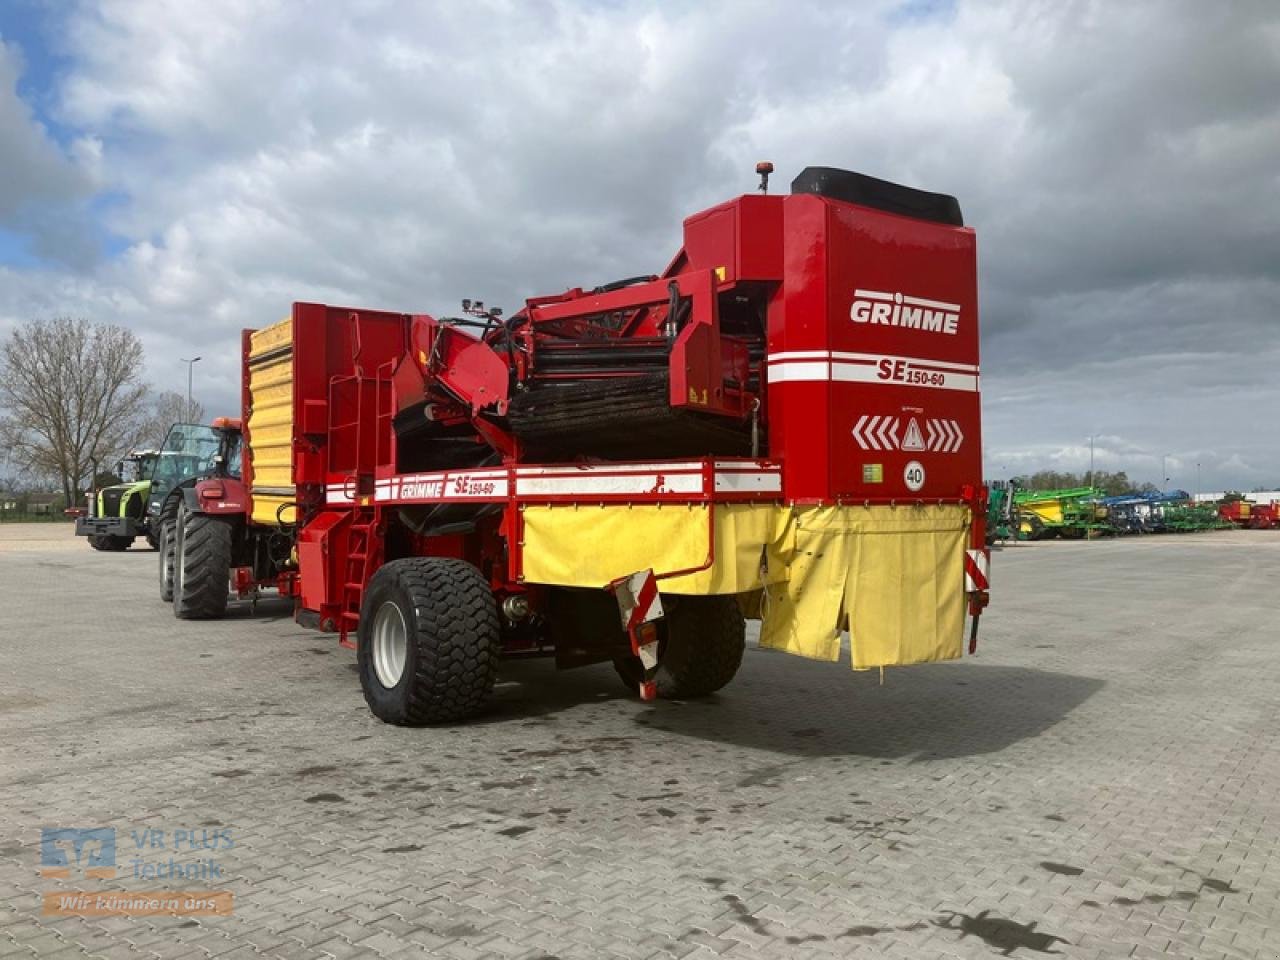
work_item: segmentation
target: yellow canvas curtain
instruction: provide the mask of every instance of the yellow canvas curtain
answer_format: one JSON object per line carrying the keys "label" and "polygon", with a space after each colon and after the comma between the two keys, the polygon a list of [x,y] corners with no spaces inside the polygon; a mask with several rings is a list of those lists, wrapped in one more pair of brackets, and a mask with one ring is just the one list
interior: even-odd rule
{"label": "yellow canvas curtain", "polygon": [[715,562],[709,569],[662,581],[662,592],[693,594],[744,594],[765,587],[760,645],[816,659],[838,660],[842,625],[848,624],[854,669],[952,659],[961,656],[965,613],[963,559],[972,514],[963,505],[859,506],[788,506],[772,504],[736,504],[711,507],[704,505],[527,507],[524,513],[524,576],[528,582],[598,588],[615,579],[649,567],[660,573],[702,566],[708,559],[709,523],[714,522]]}
{"label": "yellow canvas curtain", "polygon": [[815,659],[836,660],[840,656],[840,627],[847,622],[854,670],[951,659],[962,656],[964,617],[963,559],[970,519],[969,509],[959,505],[890,506],[824,506],[794,508],[795,546],[787,577],[767,589],[760,644]]}
{"label": "yellow canvas curtain", "polygon": [[710,523],[714,522],[715,546],[713,567],[699,572],[661,581],[661,592],[680,594],[737,594],[760,588],[762,550],[779,539],[786,527],[786,519],[773,505],[727,504],[715,506],[713,519],[707,505],[528,506],[524,511],[524,577],[529,582],[585,587],[602,587],[613,580],[650,567],[658,574],[703,566],[709,557]]}

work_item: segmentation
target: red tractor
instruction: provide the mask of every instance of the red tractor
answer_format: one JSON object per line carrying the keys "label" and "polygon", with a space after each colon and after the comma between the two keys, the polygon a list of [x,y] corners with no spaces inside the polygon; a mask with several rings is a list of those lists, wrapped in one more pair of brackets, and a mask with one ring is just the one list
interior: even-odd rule
{"label": "red tractor", "polygon": [[160,578],[180,617],[220,616],[229,586],[245,595],[267,586],[295,599],[298,619],[356,642],[363,694],[377,717],[400,724],[453,721],[479,710],[491,689],[499,656],[548,654],[562,666],[612,660],[624,681],[642,696],[703,696],[728,684],[743,657],[745,615],[762,618],[761,645],[831,661],[847,650],[855,670],[954,658],[973,645],[988,591],[980,436],[975,240],[954,199],[831,168],[806,168],[784,196],[767,194],[768,165],[761,165],[762,188],[687,218],[683,245],[662,272],[530,299],[511,316],[469,300],[456,318],[296,303],[285,321],[243,335],[243,459],[239,476],[230,468],[185,490]]}

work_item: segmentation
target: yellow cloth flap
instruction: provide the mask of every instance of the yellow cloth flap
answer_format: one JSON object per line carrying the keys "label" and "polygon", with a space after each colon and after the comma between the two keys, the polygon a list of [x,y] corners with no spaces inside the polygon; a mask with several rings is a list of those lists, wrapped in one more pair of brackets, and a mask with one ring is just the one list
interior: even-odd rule
{"label": "yellow cloth flap", "polygon": [[953,659],[963,656],[964,607],[963,559],[971,513],[965,506],[850,508],[864,511],[856,541],[856,555],[845,584],[844,608],[848,616],[854,670]]}
{"label": "yellow cloth flap", "polygon": [[[683,505],[527,506],[523,512],[524,528],[523,571],[526,582],[596,588],[613,580],[650,567],[658,574],[702,566],[708,559],[710,519],[707,505]],[[761,549],[783,537],[787,520],[773,504],[721,504],[714,507],[715,561],[711,569],[661,581],[661,592],[681,594],[738,594],[760,587]],[[782,571],[781,563],[770,563],[770,570]]]}
{"label": "yellow cloth flap", "polygon": [[962,505],[880,506],[818,506],[794,508],[795,542],[785,580],[767,588],[760,645],[816,659],[837,660],[840,655],[840,630],[846,621],[850,630],[853,668],[862,669],[957,658],[963,653],[964,599],[963,561],[970,511]]}
{"label": "yellow cloth flap", "polygon": [[[964,553],[972,514],[962,505],[879,506],[786,506],[775,504],[721,504],[714,508],[715,564],[709,569],[660,582],[663,593],[744,595],[765,585],[760,645],[812,658],[835,661],[840,656],[842,626],[849,624],[854,669],[952,659],[962,655],[964,616]],[[529,506],[524,510],[523,565],[526,582],[593,588],[651,566],[657,574],[700,566],[707,561],[710,512],[707,505],[611,505],[603,506]],[[768,562],[762,579],[762,553]]]}

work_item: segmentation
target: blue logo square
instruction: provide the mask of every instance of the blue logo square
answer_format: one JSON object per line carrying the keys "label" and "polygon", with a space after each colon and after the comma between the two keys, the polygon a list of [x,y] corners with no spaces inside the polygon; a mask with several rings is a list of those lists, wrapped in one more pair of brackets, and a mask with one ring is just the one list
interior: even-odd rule
{"label": "blue logo square", "polygon": [[56,868],[68,868],[74,865],[79,870],[110,868],[116,866],[116,834],[114,828],[41,828],[41,866]]}

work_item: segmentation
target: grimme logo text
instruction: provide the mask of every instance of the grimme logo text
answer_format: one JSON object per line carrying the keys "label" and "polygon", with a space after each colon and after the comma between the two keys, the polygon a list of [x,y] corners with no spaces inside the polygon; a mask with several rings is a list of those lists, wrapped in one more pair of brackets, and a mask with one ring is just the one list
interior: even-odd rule
{"label": "grimme logo text", "polygon": [[850,312],[851,320],[856,323],[879,324],[956,335],[961,307],[957,304],[894,293],[857,289],[855,293]]}

